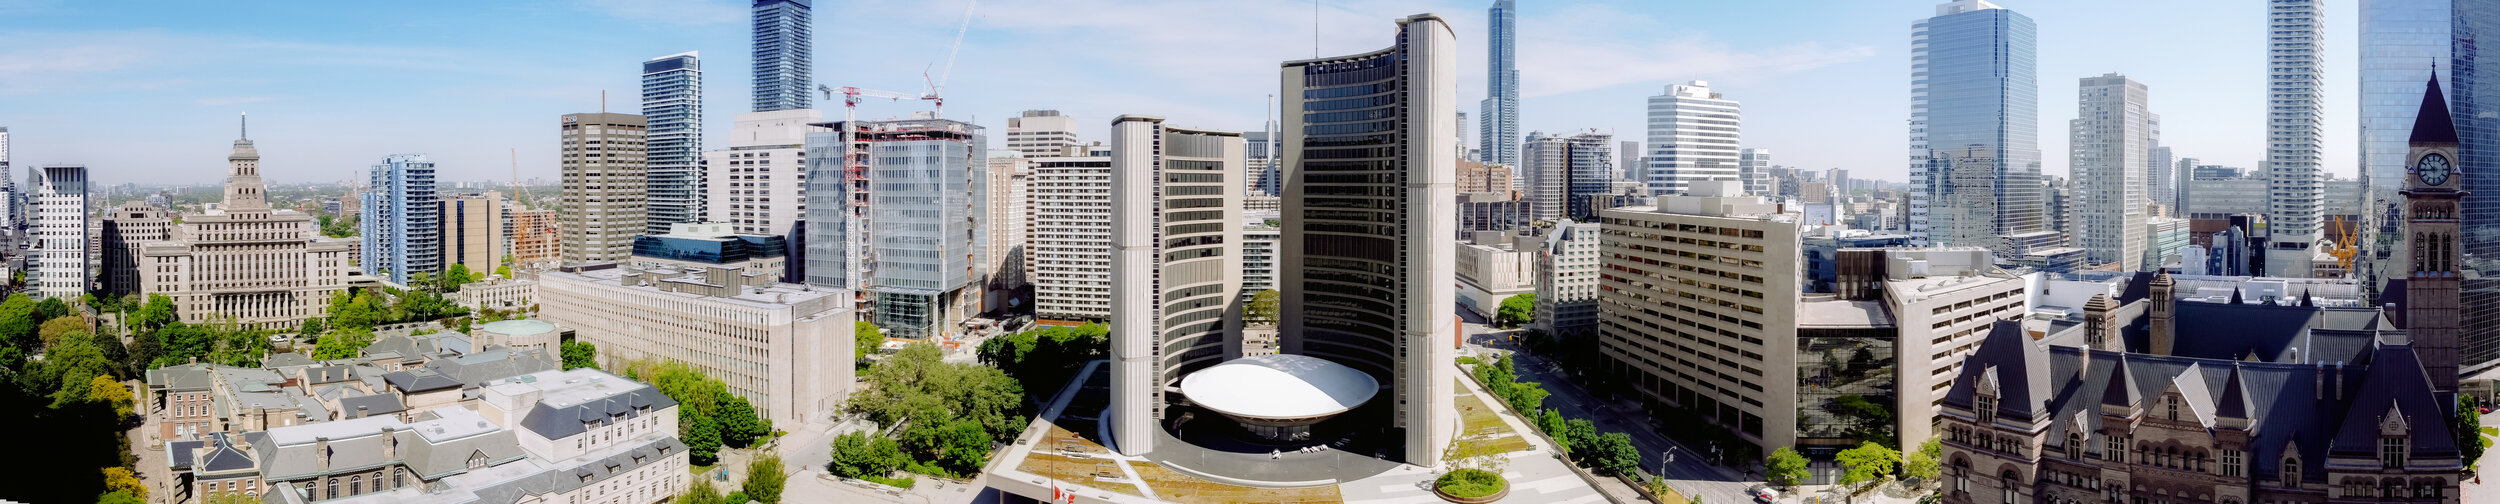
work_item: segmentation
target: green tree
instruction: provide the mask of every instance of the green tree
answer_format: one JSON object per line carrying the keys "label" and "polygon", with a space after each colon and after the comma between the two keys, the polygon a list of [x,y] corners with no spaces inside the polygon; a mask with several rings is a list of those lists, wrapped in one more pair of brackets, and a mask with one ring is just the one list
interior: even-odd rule
{"label": "green tree", "polygon": [[1508,328],[1513,328],[1533,322],[1536,299],[1535,293],[1521,293],[1505,299],[1500,303],[1497,312],[1497,325]]}
{"label": "green tree", "polygon": [[885,340],[881,329],[873,322],[863,320],[855,322],[855,359],[863,359],[869,354],[878,350]]}
{"label": "green tree", "polygon": [[1872,442],[1865,442],[1857,447],[1839,452],[1835,457],[1845,470],[1838,483],[1845,488],[1855,488],[1862,484],[1877,482],[1892,473],[1901,456],[1899,452]]}
{"label": "green tree", "polygon": [[716,419],[720,422],[719,429],[725,444],[736,447],[745,447],[771,433],[769,421],[760,418],[748,400],[722,389],[716,399]]}
{"label": "green tree", "polygon": [[60,316],[48,320],[41,324],[39,331],[40,338],[45,348],[57,346],[62,336],[72,332],[91,332],[84,318],[79,316]]}
{"label": "green tree", "polygon": [[742,486],[744,492],[749,499],[767,504],[776,504],[780,502],[787,478],[782,459],[777,455],[766,455],[753,460],[749,463],[746,478]]}
{"label": "green tree", "polygon": [[466,284],[480,280],[465,264],[455,263],[448,267],[440,279],[440,290],[446,292],[453,292],[457,291]]}
{"label": "green tree", "polygon": [[106,356],[94,336],[83,332],[74,332],[63,336],[61,344],[45,353],[44,368],[40,372],[52,378],[44,383],[56,385],[57,389],[51,391],[52,407],[56,409],[88,402],[93,394],[93,381],[97,376],[110,380],[118,366]]}
{"label": "green tree", "polygon": [[[679,495],[674,504],[728,504],[709,478],[696,477],[694,482],[684,494]],[[734,504],[746,504],[742,502]]]}
{"label": "green tree", "polygon": [[128,491],[120,490],[115,490],[98,495],[97,504],[147,504],[144,495],[134,495]]}
{"label": "green tree", "polygon": [[1566,435],[1567,422],[1557,409],[1545,409],[1543,414],[1539,419],[1537,423],[1539,430],[1551,436],[1558,437]]}
{"label": "green tree", "polygon": [[1582,418],[1568,420],[1565,429],[1568,446],[1568,453],[1584,467],[1590,465],[1589,460],[1596,453],[1599,434],[1590,420]]}
{"label": "green tree", "polygon": [[1280,303],[1280,292],[1274,289],[1267,289],[1254,294],[1246,304],[1243,314],[1244,323],[1251,325],[1272,325],[1278,322]]}
{"label": "green tree", "polygon": [[4,341],[9,345],[31,355],[43,345],[38,338],[38,327],[41,321],[48,319],[38,317],[35,302],[23,293],[9,295],[6,301],[0,301],[0,341]]}
{"label": "green tree", "polygon": [[507,255],[507,264],[497,266],[494,271],[494,275],[501,278],[508,279],[512,278],[512,273],[509,263],[508,265],[510,255]]}
{"label": "green tree", "polygon": [[112,492],[124,493],[143,500],[148,494],[148,486],[138,478],[134,472],[126,467],[104,467],[102,471],[107,489]]}
{"label": "green tree", "polygon": [[1931,437],[1920,445],[1918,450],[1910,454],[1902,470],[1907,477],[1923,480],[1931,480],[1940,475],[1941,446],[1939,437]]}
{"label": "green tree", "polygon": [[[142,332],[152,332],[176,321],[177,313],[170,297],[160,294],[149,294],[145,301],[132,315],[130,325],[132,329]],[[0,316],[5,316],[5,305],[0,305]]]}
{"label": "green tree", "polygon": [[560,343],[560,351],[562,362],[562,368],[567,370],[581,368],[600,369],[596,362],[597,349],[594,343],[579,341],[572,341]]}
{"label": "green tree", "polygon": [[993,437],[979,423],[967,420],[956,420],[948,424],[941,434],[943,449],[938,461],[940,466],[957,475],[977,474],[985,463],[993,444]]}
{"label": "green tree", "polygon": [[321,338],[316,344],[311,357],[317,360],[345,359],[357,357],[361,354],[361,350],[375,341],[375,335],[369,330],[358,328],[342,328]]}
{"label": "green tree", "polygon": [[904,466],[910,460],[895,440],[865,431],[855,431],[836,438],[833,443],[832,460],[829,470],[838,475],[851,478],[886,477]]}
{"label": "green tree", "polygon": [[698,465],[711,465],[717,461],[718,451],[722,445],[717,425],[711,417],[694,413],[692,409],[686,408],[682,404],[679,410],[681,430],[684,434],[681,439],[688,447],[691,463]]}
{"label": "green tree", "polygon": [[56,297],[47,297],[36,304],[36,314],[39,320],[49,320],[70,315],[72,310],[69,304]]}
{"label": "green tree", "polygon": [[1808,460],[1792,448],[1784,446],[1772,452],[1766,459],[1765,463],[1768,469],[1767,478],[1771,484],[1784,487],[1790,487],[1800,484],[1810,476]]}
{"label": "green tree", "polygon": [[2451,423],[2454,430],[2452,435],[2460,449],[2465,464],[2470,468],[2475,466],[2491,442],[2481,434],[2481,415],[2477,398],[2469,394],[2459,394],[2455,418]]}
{"label": "green tree", "polygon": [[1621,432],[1611,432],[1600,436],[1595,444],[1595,452],[1590,458],[1594,461],[1593,466],[1606,472],[1621,476],[1635,475],[1641,459],[1640,450],[1634,446],[1628,434]]}

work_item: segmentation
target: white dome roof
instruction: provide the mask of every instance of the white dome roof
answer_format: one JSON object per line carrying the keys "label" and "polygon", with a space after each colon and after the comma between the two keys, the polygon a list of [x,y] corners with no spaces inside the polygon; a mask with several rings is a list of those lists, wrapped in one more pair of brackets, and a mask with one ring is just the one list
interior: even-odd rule
{"label": "white dome roof", "polygon": [[1364,403],[1378,393],[1378,381],[1364,372],[1324,359],[1299,355],[1278,354],[1241,358],[1197,371],[1183,378],[1180,389],[1195,404],[1223,414],[1246,418],[1287,419],[1329,416],[1344,412]]}

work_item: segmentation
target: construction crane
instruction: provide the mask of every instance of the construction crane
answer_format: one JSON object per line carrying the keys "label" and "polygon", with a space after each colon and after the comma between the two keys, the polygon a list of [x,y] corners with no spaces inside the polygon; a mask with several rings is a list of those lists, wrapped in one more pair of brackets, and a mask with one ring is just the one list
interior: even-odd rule
{"label": "construction crane", "polygon": [[846,109],[845,122],[855,120],[855,108],[863,98],[883,98],[895,101],[907,99],[929,101],[933,106],[933,116],[943,118],[943,90],[950,79],[953,66],[969,27],[977,0],[968,3],[960,24],[958,34],[952,45],[943,72],[933,79],[929,71],[936,63],[924,68],[923,77],[926,91],[919,95],[846,86],[837,88],[819,84],[819,90],[829,102],[836,93],[843,95]]}
{"label": "construction crane", "polygon": [[2334,222],[2335,229],[2344,230],[2344,235],[2338,242],[2334,243],[2329,254],[2335,258],[2339,267],[2343,270],[2350,272],[2358,252],[2356,243],[2358,234],[2358,229],[2346,228],[2344,221],[2341,216],[2336,216]]}

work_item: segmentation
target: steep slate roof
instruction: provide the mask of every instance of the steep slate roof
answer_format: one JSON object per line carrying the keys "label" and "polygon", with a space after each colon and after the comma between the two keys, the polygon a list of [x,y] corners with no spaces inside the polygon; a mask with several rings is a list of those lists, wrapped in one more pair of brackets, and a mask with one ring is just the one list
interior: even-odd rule
{"label": "steep slate roof", "polygon": [[235,471],[252,469],[255,465],[251,456],[234,447],[225,433],[211,433],[208,442],[214,445],[214,449],[200,457],[193,468],[193,472],[203,472],[207,473]]}
{"label": "steep slate roof", "polygon": [[572,491],[605,482],[609,479],[664,460],[675,454],[684,452],[686,446],[674,436],[666,436],[643,446],[628,450],[622,450],[611,455],[570,466],[555,466],[554,470],[544,471],[477,490],[475,503],[483,504],[509,504],[518,502],[530,496]]}
{"label": "steep slate roof", "polygon": [[[2329,308],[2256,304],[2231,304],[2184,301],[2176,302],[2173,321],[2175,335],[2172,356],[2285,363],[2322,361],[2356,363],[2366,361],[2378,331],[2385,327],[2375,308]],[[2146,322],[2129,326],[2128,348],[2149,353]],[[2297,348],[2297,359],[2291,354]],[[2149,315],[2141,318],[2149,323]]]}
{"label": "steep slate roof", "polygon": [[2439,86],[2436,74],[2427,81],[2427,88],[2408,141],[2417,142],[2458,143],[2455,126],[2450,115],[2449,107]]}
{"label": "steep slate roof", "polygon": [[2446,420],[2453,407],[2444,405],[2431,391],[2430,380],[2410,345],[2384,345],[2377,349],[2372,363],[2360,379],[2361,387],[2353,392],[2351,406],[2341,417],[2341,429],[2337,432],[2332,445],[2332,455],[2375,459],[2379,448],[2381,417],[2393,408],[2406,417],[2412,452],[2418,455],[2455,456],[2458,452],[2456,441],[2446,427]]}
{"label": "steep slate roof", "polygon": [[275,353],[264,359],[261,367],[272,369],[289,367],[313,365],[318,363],[302,353]]}
{"label": "steep slate roof", "polygon": [[147,370],[146,381],[151,388],[172,391],[192,391],[207,390],[214,385],[213,365],[203,364],[188,364]]}
{"label": "steep slate roof", "polygon": [[1992,324],[1989,333],[1979,348],[1967,360],[1971,365],[1965,366],[1944,399],[1945,403],[1970,408],[1978,381],[1990,367],[1994,366],[1998,383],[1998,416],[2012,418],[2030,418],[2044,412],[2052,392],[2047,366],[2038,365],[2048,361],[2046,348],[2032,343],[2018,321],[2000,320]]}
{"label": "steep slate roof", "polygon": [[638,418],[647,412],[661,411],[678,404],[651,386],[644,385],[632,390],[573,404],[559,405],[543,400],[534,405],[519,423],[519,427],[528,429],[547,439],[560,439],[585,432],[591,427],[607,425],[617,420]]}

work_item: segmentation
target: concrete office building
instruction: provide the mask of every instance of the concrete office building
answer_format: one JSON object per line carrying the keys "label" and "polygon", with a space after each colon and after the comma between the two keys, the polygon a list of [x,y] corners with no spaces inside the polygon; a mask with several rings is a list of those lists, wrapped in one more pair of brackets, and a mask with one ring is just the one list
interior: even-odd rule
{"label": "concrete office building", "polygon": [[446,271],[453,264],[463,265],[474,274],[490,274],[502,263],[503,257],[508,253],[506,229],[510,226],[506,216],[509,212],[503,194],[498,191],[487,191],[481,194],[448,196],[439,199],[438,212],[441,232],[439,242],[443,267]]}
{"label": "concrete office building", "polygon": [[1266,126],[1270,131],[1244,132],[1245,146],[1245,182],[1250,189],[1248,196],[1273,198],[1281,193],[1281,171],[1279,165],[1280,157],[1276,152],[1278,135],[1272,131],[1275,126],[1275,121],[1271,118]]}
{"label": "concrete office building", "polygon": [[[2363,176],[2369,232],[2397,236],[2403,215],[2400,192],[2409,181],[2409,133],[2419,114],[2422,82],[2438,80],[2457,112],[2453,118],[2461,156],[2453,161],[2457,172],[2467,174],[2460,189],[2477,196],[2500,193],[2500,161],[2500,124],[2471,110],[2483,110],[2500,92],[2500,79],[2482,78],[2478,44],[2500,29],[2500,6],[2490,2],[2449,0],[2415,1],[2370,0],[2359,3],[2360,108]],[[2465,269],[2479,272],[2462,278],[2461,318],[2475,321],[2500,319],[2500,266],[2489,265],[2489,259],[2467,259]],[[2459,333],[2462,373],[2487,377],[2500,364],[2500,324],[2467,324]],[[2405,249],[2406,239],[2365,236],[2364,278],[2383,280],[2406,276],[2413,252]],[[2500,197],[2465,197],[2459,223],[2465,235],[2479,237],[2500,234]],[[2500,258],[2500,240],[2472,239],[2458,245],[2466,258]]]}
{"label": "concrete office building", "polygon": [[1009,117],[1006,133],[1007,148],[1022,153],[1028,157],[1046,157],[1069,156],[1067,148],[1081,146],[1076,133],[1076,122],[1073,117],[1061,115],[1058,110],[1026,110],[1018,117]]}
{"label": "concrete office building", "polygon": [[565,267],[539,275],[541,319],[574,331],[578,339],[596,344],[610,368],[629,360],[662,359],[682,362],[726,384],[729,391],[754,402],[759,414],[781,426],[827,419],[852,390],[855,318],[845,292],[776,282],[779,273],[751,274],[726,265],[692,270],[630,268],[607,264]]}
{"label": "concrete office building", "polygon": [[1514,0],[1496,0],[1488,10],[1488,37],[1487,98],[1480,103],[1479,160],[1509,166],[1518,166],[1522,159],[1519,126],[1519,78],[1515,56],[1517,11]]}
{"label": "concrete office building", "polygon": [[2163,212],[2150,216],[2163,217],[2184,217],[2180,209],[2174,203],[2177,199],[2177,189],[2172,147],[2156,145],[2149,150],[2145,164],[2147,195],[2151,203],[2162,207]]}
{"label": "concrete office building", "polygon": [[[1457,422],[1454,403],[1455,307],[1451,239],[1455,234],[1455,127],[1446,111],[1455,107],[1456,38],[1447,23],[1429,14],[1401,19],[1398,41],[1387,49],[1349,56],[1286,62],[1281,76],[1287,172],[1279,272],[1282,286],[1280,336],[1281,353],[1321,358],[1360,370],[1388,385],[1373,403],[1388,408],[1385,427],[1403,442],[1390,456],[1409,464],[1436,466]],[[1612,169],[1610,160],[1596,158],[1600,172]],[[1332,278],[1331,282],[1310,282],[1305,278]],[[1400,120],[1358,119],[1377,115]]]}
{"label": "concrete office building", "polygon": [[88,170],[82,164],[53,164],[37,168],[38,181],[29,185],[34,188],[30,210],[34,222],[28,226],[32,243],[29,269],[34,270],[27,281],[30,293],[37,297],[73,300],[89,291],[89,202]]}
{"label": "concrete office building", "polygon": [[1603,198],[1612,194],[1616,180],[1611,154],[1612,136],[1592,130],[1566,137],[1532,132],[1523,146],[1522,171],[1526,185],[1525,198],[1531,204],[1531,217],[1538,220],[1587,219],[1599,208],[1607,207]]}
{"label": "concrete office building", "polygon": [[1031,178],[1033,174],[1032,161],[1015,150],[992,150],[989,154],[987,176],[991,201],[986,210],[984,233],[988,236],[989,277],[979,280],[985,285],[982,303],[987,313],[1001,313],[1005,310],[1032,306],[1032,300],[1021,293],[1030,283],[1026,267],[1031,226],[1029,206]]}
{"label": "concrete office building", "polygon": [[33,187],[20,188],[9,175],[11,164],[9,153],[10,144],[8,128],[0,125],[0,244],[12,243],[21,238],[18,234],[27,218],[25,203],[28,198],[27,191]]}
{"label": "concrete office building", "polygon": [[1110,276],[1117,289],[1110,289],[1111,400],[1105,416],[1111,423],[1114,449],[1133,455],[1153,450],[1170,403],[1184,376],[1243,355],[1239,303],[1241,250],[1242,141],[1239,133],[1182,129],[1164,125],[1162,117],[1125,115],[1113,120],[1109,205]]}
{"label": "concrete office building", "polygon": [[1537,293],[1537,269],[1538,243],[1531,238],[1500,230],[1474,234],[1474,238],[1456,245],[1454,259],[1455,277],[1458,282],[1457,300],[1460,305],[1487,321],[1497,320],[1501,302],[1515,295]]}
{"label": "concrete office building", "polygon": [[1031,278],[1035,289],[1034,312],[1037,318],[1048,320],[1083,321],[1103,321],[1112,315],[1113,282],[1109,279],[1114,251],[1111,245],[1113,212],[1112,157],[1060,156],[1033,158],[1031,211],[1033,222],[1030,250]]}
{"label": "concrete office building", "polygon": [[2142,83],[2113,72],[2102,76],[2079,79],[2078,117],[2070,121],[2071,146],[2070,155],[2074,178],[2074,220],[2069,225],[2071,243],[2085,250],[2091,264],[2116,264],[2121,272],[2142,270],[2145,246],[2144,221],[2147,216],[2146,167],[2151,149],[2157,138],[2149,110],[2147,88]]}
{"label": "concrete office building", "polygon": [[2038,138],[2038,84],[2036,78],[2036,24],[2028,17],[1983,0],[1953,0],[1937,6],[1935,16],[1912,23],[1912,65],[1911,94],[1909,230],[1919,245],[1996,247],[2000,236],[2038,231],[2051,227],[2043,213]]}
{"label": "concrete office building", "polygon": [[952,334],[963,320],[980,310],[981,296],[974,282],[986,275],[988,237],[974,231],[984,226],[988,177],[977,173],[988,170],[983,127],[944,118],[820,123],[807,136],[808,176],[804,269],[807,284],[859,293],[866,317],[897,338],[926,338]]}
{"label": "concrete office building", "polygon": [[173,227],[170,215],[140,202],[132,201],[113,209],[107,213],[102,222],[102,264],[99,295],[126,296],[142,292],[139,267],[143,246],[151,241],[173,240]]}
{"label": "concrete office building", "polygon": [[2322,235],[2322,186],[2321,155],[2324,90],[2324,0],[2277,0],[2269,3],[2268,59],[2268,157],[2264,167],[2270,200],[2267,216],[2270,236],[2265,260],[2268,276],[2309,276],[2316,252],[2315,243]]}
{"label": "concrete office building", "polygon": [[580,263],[622,260],[630,254],[631,239],[647,229],[646,208],[647,201],[646,118],[636,115],[612,113],[581,113],[562,115],[560,164],[562,185],[561,256],[564,263]]}
{"label": "concrete office building", "polygon": [[655,234],[667,232],[669,224],[706,221],[706,174],[702,168],[702,73],[698,52],[690,51],[651,59],[642,63],[641,113],[648,120],[648,211],[644,233]]}
{"label": "concrete office building", "polygon": [[1643,180],[1650,193],[1660,195],[1683,194],[1691,182],[1713,179],[1740,180],[1739,161],[1741,134],[1741,106],[1736,100],[1729,100],[1710,88],[1707,82],[1697,80],[1689,83],[1668,86],[1665,93],[1650,97],[1648,111],[1648,166]]}
{"label": "concrete office building", "polygon": [[[730,223],[737,234],[760,235],[793,235],[806,207],[805,181],[806,169],[804,142],[811,124],[822,121],[822,112],[814,108],[737,114],[734,128],[729,132],[729,149],[704,152],[704,212],[712,222]],[[666,225],[648,235],[668,232]]]}
{"label": "concrete office building", "polygon": [[1599,245],[1600,225],[1594,222],[1580,223],[1564,220],[1545,230],[1533,252],[1535,297],[1534,316],[1535,325],[1550,334],[1582,344],[1591,341],[1598,324]]}
{"label": "concrete office building", "polygon": [[2182,250],[2189,246],[2189,219],[2173,217],[2152,217],[2145,220],[2145,232],[2147,245],[2145,250],[2142,271],[2165,271],[2178,261]]}
{"label": "concrete office building", "polygon": [[363,273],[405,286],[416,274],[434,275],[442,270],[443,261],[441,244],[442,228],[435,182],[435,165],[421,154],[400,154],[386,157],[369,170],[370,191],[364,194],[364,203],[359,223],[363,255],[361,266]]}
{"label": "concrete office building", "polygon": [[811,108],[812,98],[812,0],[754,0],[752,5],[753,23],[752,38],[753,112],[764,112]]}
{"label": "concrete office building", "polygon": [[286,330],[298,328],[305,319],[322,316],[332,296],[345,289],[352,266],[350,250],[357,240],[321,238],[312,217],[294,210],[270,209],[258,168],[260,156],[249,138],[240,138],[233,145],[222,203],[199,214],[186,216],[173,229],[169,240],[139,243],[137,270],[139,292],[166,295],[173,301],[179,321],[190,324],[232,321],[246,327]]}
{"label": "concrete office building", "polygon": [[[1796,212],[1784,213],[1758,197],[1739,197],[1740,185],[1713,182],[1699,195],[1661,197],[1662,206],[1617,209],[1603,213],[1601,255],[1606,258],[1600,298],[1600,343],[1610,371],[1629,379],[1654,415],[1691,414],[1726,427],[1764,453],[1787,445],[1818,459],[1857,444],[1852,421],[1827,405],[1845,395],[1859,395],[1898,413],[1888,429],[1909,447],[1929,437],[1929,415],[1951,377],[1933,374],[1951,368],[1951,358],[1976,348],[1987,322],[2027,312],[2026,279],[1994,268],[1987,248],[1839,250],[1833,294],[1799,295],[1802,249]],[[1666,404],[1681,409],[1677,414],[1656,409]]]}
{"label": "concrete office building", "polygon": [[1242,219],[1243,230],[1241,295],[1245,300],[1261,291],[1279,289],[1277,283],[1278,273],[1277,269],[1278,247],[1281,241],[1281,213],[1276,210],[1245,210]]}
{"label": "concrete office building", "polygon": [[1746,194],[1770,197],[1781,196],[1770,172],[1772,166],[1772,150],[1765,148],[1743,148],[1739,150],[1737,165],[1739,180],[1743,181]]}

